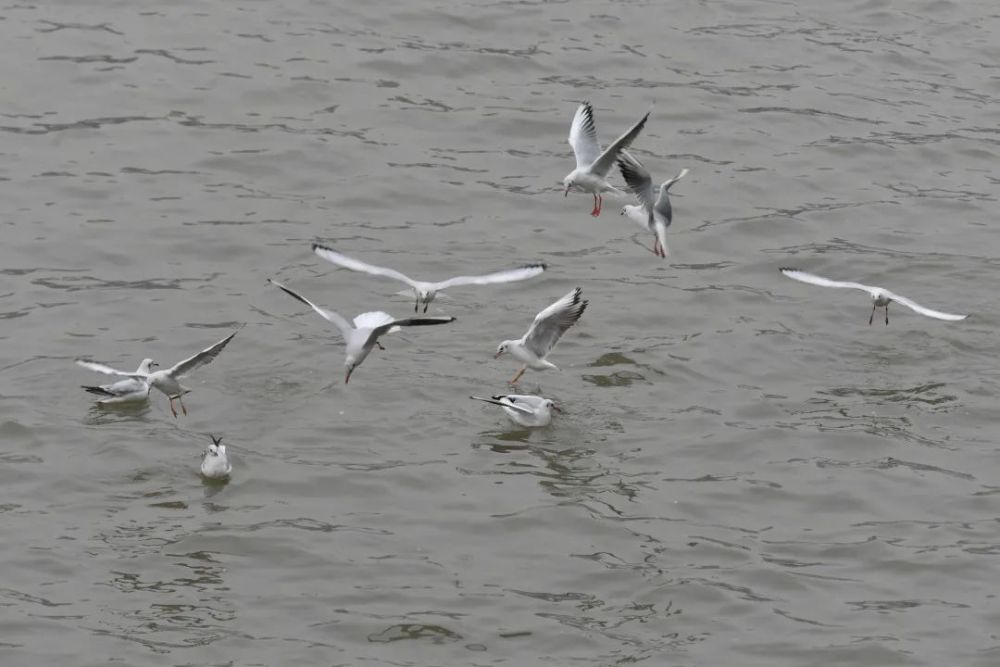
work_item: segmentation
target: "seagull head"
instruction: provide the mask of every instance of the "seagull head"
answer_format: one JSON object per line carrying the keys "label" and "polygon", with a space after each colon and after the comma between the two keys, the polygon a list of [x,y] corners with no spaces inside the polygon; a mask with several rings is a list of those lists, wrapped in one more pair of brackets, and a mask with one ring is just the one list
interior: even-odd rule
{"label": "seagull head", "polygon": [[558,412],[563,412],[552,400],[546,399],[543,404],[546,408],[554,410]]}
{"label": "seagull head", "polygon": [[148,374],[152,368],[159,365],[151,358],[145,358],[140,365],[139,372]]}
{"label": "seagull head", "polygon": [[348,357],[345,363],[346,370],[345,377],[345,384],[349,383],[350,377],[357,365],[353,357]]}
{"label": "seagull head", "polygon": [[627,206],[623,206],[620,211],[620,215],[626,215],[627,211]]}
{"label": "seagull head", "polygon": [[504,353],[508,351],[509,347],[509,341],[503,341],[498,347],[494,358],[498,358]]}
{"label": "seagull head", "polygon": [[568,196],[569,191],[576,185],[572,176],[573,175],[569,175],[564,178],[562,182],[564,186],[564,197]]}

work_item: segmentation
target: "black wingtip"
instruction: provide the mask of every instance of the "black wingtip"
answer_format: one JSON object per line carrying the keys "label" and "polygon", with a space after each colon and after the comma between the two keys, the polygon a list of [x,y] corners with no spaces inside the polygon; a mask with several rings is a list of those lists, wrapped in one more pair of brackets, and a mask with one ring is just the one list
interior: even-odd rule
{"label": "black wingtip", "polygon": [[213,444],[217,446],[220,445],[222,441],[222,437],[217,437],[211,434],[209,434],[209,436],[212,440]]}
{"label": "black wingtip", "polygon": [[792,267],[779,267],[779,272],[783,273],[793,271],[800,271],[800,269]]}
{"label": "black wingtip", "polygon": [[105,396],[114,396],[114,394],[98,386],[91,386],[81,385],[81,388],[85,389],[88,392],[96,395]]}

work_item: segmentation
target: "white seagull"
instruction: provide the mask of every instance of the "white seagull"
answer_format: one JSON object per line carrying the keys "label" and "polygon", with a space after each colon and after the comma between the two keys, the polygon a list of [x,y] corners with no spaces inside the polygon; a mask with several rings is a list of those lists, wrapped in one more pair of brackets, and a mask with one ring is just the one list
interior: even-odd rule
{"label": "white seagull", "polygon": [[602,207],[602,193],[607,191],[624,194],[609,183],[606,179],[620,152],[629,147],[641,131],[649,116],[649,112],[626,132],[618,138],[602,152],[597,139],[593,108],[589,102],[584,102],[578,108],[575,114],[568,139],[576,158],[576,168],[563,179],[565,189],[564,196],[568,196],[569,191],[574,188],[592,194],[594,198],[594,206],[591,215],[596,217],[600,215]]}
{"label": "white seagull", "polygon": [[529,367],[538,370],[559,368],[545,359],[566,331],[579,319],[589,302],[581,299],[581,289],[578,287],[536,315],[529,329],[520,339],[503,341],[498,347],[495,358],[509,351],[513,357],[524,364],[509,384],[514,385]]}
{"label": "white seagull", "polygon": [[128,378],[108,384],[93,386],[81,385],[87,392],[103,397],[98,401],[98,405],[108,405],[144,401],[148,398],[151,386],[145,378],[157,364],[151,358],[146,358],[140,364],[135,373],[144,377]]}
{"label": "white seagull", "polygon": [[651,176],[647,169],[635,158],[623,150],[618,159],[618,165],[629,189],[640,201],[641,205],[625,205],[619,214],[624,215],[646,228],[654,234],[653,252],[662,258],[667,258],[668,252],[665,238],[667,229],[672,221],[672,209],[668,192],[670,187],[685,176],[689,170],[685,168],[677,176],[662,183],[657,194],[653,187]]}
{"label": "white seagull", "polygon": [[200,470],[203,476],[209,479],[224,479],[228,478],[232,470],[232,466],[228,459],[225,445],[221,444],[222,438],[211,435],[212,443],[207,448],[204,457],[200,466]]}
{"label": "white seagull", "polygon": [[187,410],[183,403],[182,396],[192,390],[179,383],[178,379],[191,371],[212,361],[238,332],[236,331],[202,351],[177,363],[171,368],[147,374],[139,373],[131,373],[117,370],[105,365],[84,360],[76,360],[77,364],[90,370],[116,376],[144,380],[169,397],[171,413],[177,418],[177,413],[173,404],[174,400],[178,401],[184,414],[187,415]]}
{"label": "white seagull", "polygon": [[455,316],[412,318],[397,320],[387,313],[379,311],[362,313],[354,318],[353,325],[336,312],[324,309],[312,303],[304,297],[278,282],[269,279],[269,282],[291,296],[312,308],[317,314],[336,326],[346,343],[346,365],[345,384],[348,383],[353,370],[363,362],[375,346],[384,349],[377,341],[380,336],[406,326],[421,326],[445,324],[455,321]]}
{"label": "white seagull", "polygon": [[501,406],[512,421],[519,425],[527,427],[542,427],[548,425],[551,421],[553,410],[562,412],[559,407],[555,405],[554,401],[535,395],[497,395],[490,398],[486,398],[475,396],[470,396],[471,399],[482,401]]}
{"label": "white seagull", "polygon": [[356,271],[392,278],[403,282],[412,288],[416,299],[414,312],[417,312],[419,305],[423,303],[423,312],[427,312],[428,307],[440,291],[448,288],[464,285],[481,285],[519,281],[536,276],[545,271],[546,265],[542,263],[528,265],[484,275],[455,277],[439,282],[430,282],[414,280],[394,269],[374,266],[339,253],[331,248],[314,243],[312,247],[316,255],[336,265]]}
{"label": "white seagull", "polygon": [[832,280],[793,268],[781,268],[780,272],[784,275],[795,280],[819,286],[838,288],[852,288],[868,292],[873,300],[873,307],[869,322],[870,326],[873,321],[875,310],[879,307],[885,307],[885,324],[888,325],[888,305],[894,301],[911,309],[920,314],[937,319],[952,321],[957,321],[965,319],[967,315],[952,314],[934,310],[924,307],[910,299],[899,295],[880,287],[866,285],[854,282],[845,282]]}

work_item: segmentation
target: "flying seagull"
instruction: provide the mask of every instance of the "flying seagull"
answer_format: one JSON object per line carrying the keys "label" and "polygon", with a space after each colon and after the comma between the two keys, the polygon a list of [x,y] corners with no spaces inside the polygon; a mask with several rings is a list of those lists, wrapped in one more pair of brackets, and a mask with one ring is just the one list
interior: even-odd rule
{"label": "flying seagull", "polygon": [[658,194],[654,190],[650,173],[640,162],[626,151],[622,151],[618,159],[618,165],[630,191],[640,199],[640,205],[625,205],[619,214],[624,215],[646,228],[654,234],[653,252],[662,258],[667,258],[668,252],[665,238],[667,229],[672,221],[672,209],[668,192],[671,186],[688,174],[688,169],[683,169],[677,176],[662,183],[659,187]]}
{"label": "flying seagull", "polygon": [[536,276],[545,271],[546,265],[542,263],[525,265],[520,267],[477,276],[460,276],[437,282],[430,282],[414,280],[394,269],[375,266],[344,255],[326,246],[314,243],[312,247],[316,255],[334,264],[348,269],[391,278],[401,281],[412,288],[416,299],[414,312],[418,311],[419,304],[423,303],[423,312],[427,312],[428,307],[440,291],[448,288],[464,285],[483,285],[519,281]]}
{"label": "flying seagull", "polygon": [[345,373],[345,384],[348,383],[353,370],[363,362],[376,345],[383,349],[378,342],[378,338],[401,327],[445,324],[455,321],[456,317],[432,317],[412,318],[397,320],[387,313],[379,311],[362,313],[354,318],[353,325],[336,312],[319,307],[301,295],[280,283],[269,278],[269,282],[294,298],[307,305],[323,318],[337,327],[346,343]]}
{"label": "flying seagull", "polygon": [[934,310],[924,307],[912,300],[880,287],[866,285],[854,282],[835,281],[793,268],[781,268],[780,272],[784,275],[795,280],[815,285],[836,288],[851,288],[868,292],[873,300],[873,307],[869,322],[870,326],[873,321],[875,310],[879,307],[885,307],[885,324],[888,325],[888,305],[894,301],[911,309],[920,314],[937,319],[952,321],[964,320],[968,315],[957,315]]}
{"label": "flying seagull", "polygon": [[514,385],[529,367],[536,370],[559,369],[545,358],[563,335],[581,316],[589,302],[581,299],[581,289],[578,287],[537,314],[528,330],[520,339],[503,341],[498,347],[495,358],[509,351],[513,357],[524,364],[509,384]]}
{"label": "flying seagull", "polygon": [[565,197],[572,188],[594,195],[594,207],[590,215],[595,217],[600,215],[602,207],[602,193],[608,191],[624,194],[605,180],[621,151],[628,148],[641,131],[649,116],[649,111],[626,132],[618,138],[602,152],[597,139],[593,108],[589,102],[584,102],[578,108],[575,114],[568,139],[576,158],[576,168],[563,179]]}
{"label": "flying seagull", "polygon": [[76,360],[77,364],[87,369],[111,375],[147,381],[152,386],[168,396],[170,400],[170,408],[173,416],[178,417],[173,404],[174,400],[178,401],[184,414],[188,415],[181,396],[192,391],[179,383],[178,379],[195,369],[207,364],[216,358],[238,331],[236,331],[202,351],[177,363],[171,368],[147,374],[120,371],[99,363],[83,360]]}

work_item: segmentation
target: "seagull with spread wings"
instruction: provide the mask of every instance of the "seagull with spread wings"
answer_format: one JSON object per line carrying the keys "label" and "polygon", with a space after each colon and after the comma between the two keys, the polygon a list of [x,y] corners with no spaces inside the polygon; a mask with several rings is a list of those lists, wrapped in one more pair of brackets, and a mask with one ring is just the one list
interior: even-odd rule
{"label": "seagull with spread wings", "polygon": [[575,114],[568,139],[576,159],[576,168],[563,179],[564,196],[568,196],[569,190],[574,189],[593,194],[594,206],[591,215],[595,217],[600,215],[602,207],[602,193],[610,191],[619,194],[624,194],[606,180],[620,153],[629,147],[642,130],[649,116],[649,111],[626,132],[615,140],[602,153],[597,138],[593,107],[589,102],[584,102],[578,108]]}
{"label": "seagull with spread wings", "polygon": [[671,186],[685,176],[689,170],[685,168],[676,176],[662,183],[658,189],[658,194],[654,189],[650,173],[638,160],[624,150],[618,157],[619,167],[629,189],[640,200],[640,205],[625,205],[619,212],[646,228],[654,234],[653,253],[664,259],[668,254],[665,237],[667,228],[672,223],[672,209],[668,193]]}
{"label": "seagull with spread wings", "polygon": [[301,295],[282,284],[269,278],[269,282],[306,305],[338,329],[346,343],[346,365],[345,384],[348,383],[354,369],[362,363],[376,346],[384,350],[377,340],[380,336],[397,330],[402,327],[446,324],[455,321],[456,317],[433,317],[411,318],[397,320],[387,313],[379,311],[363,313],[355,317],[352,324],[336,312],[319,307]]}
{"label": "seagull with spread wings", "polygon": [[196,369],[209,363],[216,358],[238,331],[236,331],[211,346],[192,356],[179,362],[170,368],[150,373],[131,373],[117,370],[106,365],[84,360],[76,360],[77,364],[90,370],[110,375],[146,381],[150,385],[168,396],[172,414],[177,418],[177,413],[174,407],[174,400],[178,401],[184,414],[187,415],[187,410],[183,403],[182,396],[192,390],[180,384],[179,378]]}
{"label": "seagull with spread wings", "polygon": [[412,288],[416,299],[414,312],[418,311],[419,304],[423,303],[423,312],[427,312],[428,307],[441,290],[464,285],[482,285],[520,281],[536,276],[545,271],[546,265],[542,263],[525,265],[520,267],[477,276],[460,276],[437,282],[430,282],[414,280],[394,269],[375,266],[347,256],[328,247],[314,243],[312,247],[316,255],[334,264],[352,270],[395,279],[404,283]]}
{"label": "seagull with spread wings", "polygon": [[506,352],[522,363],[522,367],[510,382],[513,386],[529,367],[536,370],[554,369],[559,370],[557,366],[546,360],[546,357],[567,330],[576,323],[590,302],[581,299],[581,289],[578,287],[536,315],[534,320],[526,333],[520,339],[503,341],[498,347],[495,358],[499,357]]}
{"label": "seagull with spread wings", "polygon": [[894,293],[884,288],[857,283],[832,280],[793,268],[781,268],[780,272],[787,277],[798,281],[820,286],[835,288],[850,288],[868,292],[873,301],[873,307],[868,325],[872,324],[875,312],[878,307],[885,307],[885,325],[889,324],[888,309],[890,302],[896,302],[909,308],[920,314],[933,318],[951,321],[964,320],[967,316],[947,313],[930,309],[923,306],[910,299]]}

